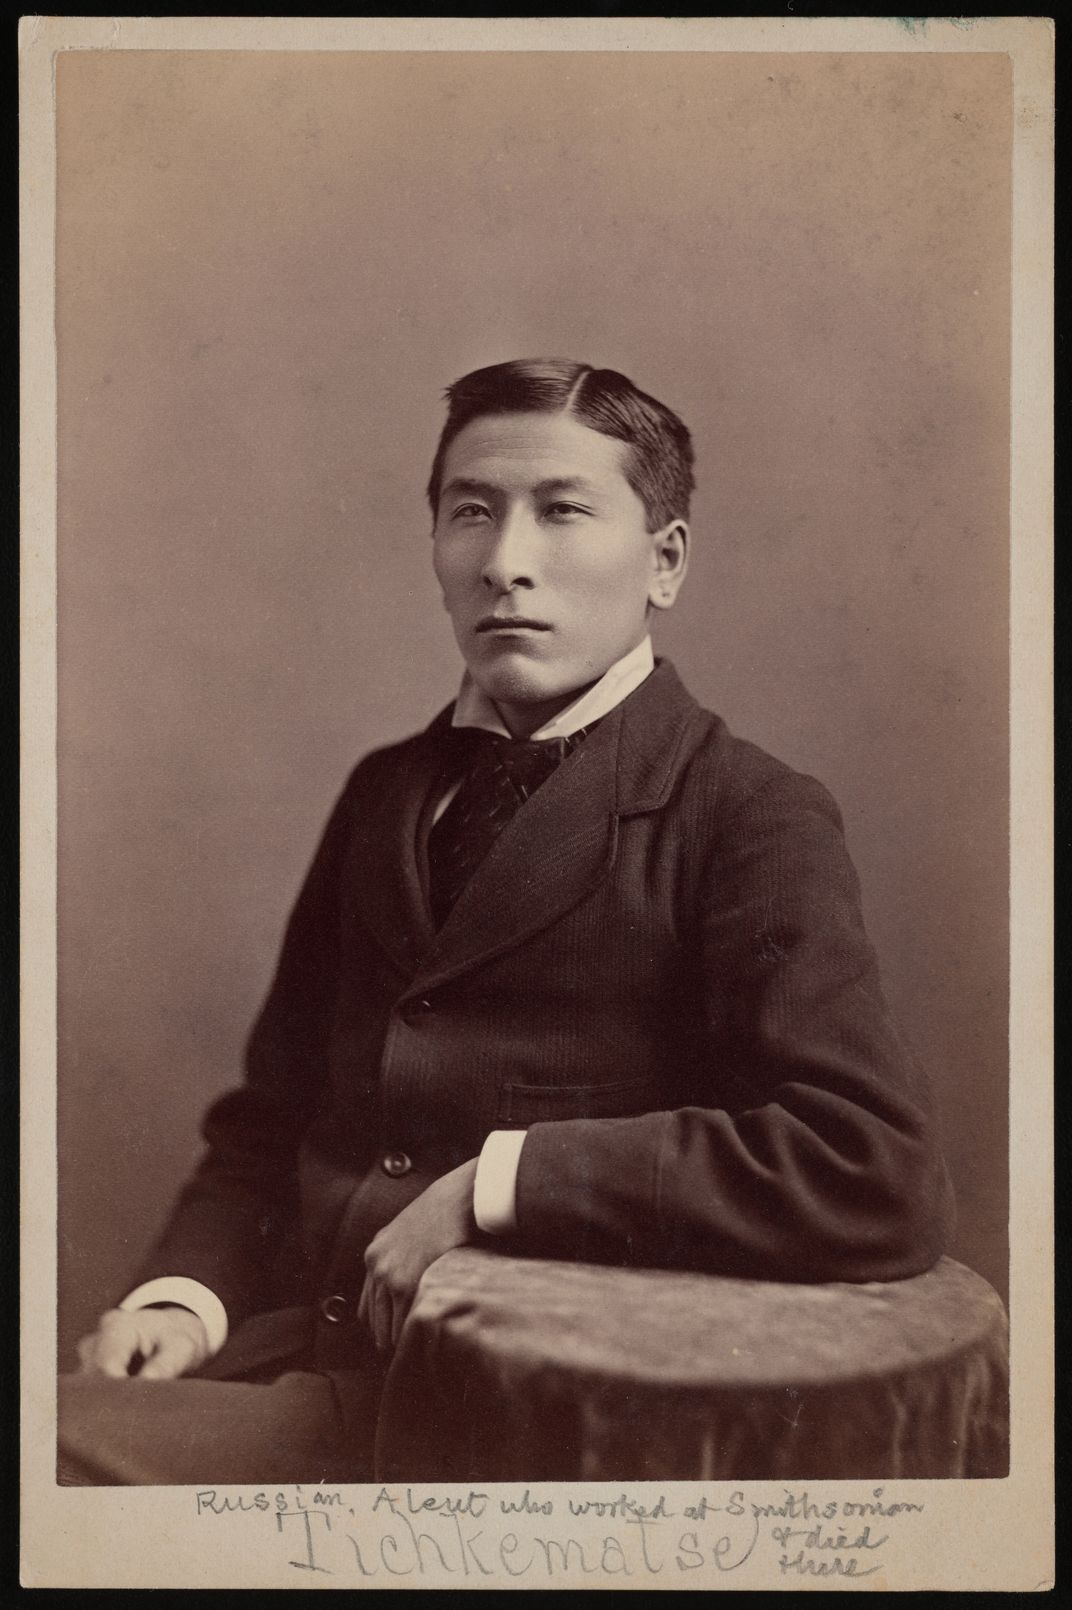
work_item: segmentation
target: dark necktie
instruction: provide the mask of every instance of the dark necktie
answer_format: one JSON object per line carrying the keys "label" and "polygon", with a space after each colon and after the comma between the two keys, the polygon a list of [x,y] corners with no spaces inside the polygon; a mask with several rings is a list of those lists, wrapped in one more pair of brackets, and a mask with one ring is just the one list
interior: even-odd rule
{"label": "dark necktie", "polygon": [[459,788],[428,836],[428,857],[432,911],[437,928],[442,925],[468,881],[491,848],[494,841],[524,803],[592,729],[586,727],[565,738],[531,741],[510,739],[478,729],[452,729],[452,736],[467,756]]}

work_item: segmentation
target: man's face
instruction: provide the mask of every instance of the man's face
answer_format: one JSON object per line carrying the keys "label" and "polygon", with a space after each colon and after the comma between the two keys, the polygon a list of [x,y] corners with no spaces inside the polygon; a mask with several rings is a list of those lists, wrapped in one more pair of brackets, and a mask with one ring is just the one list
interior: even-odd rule
{"label": "man's face", "polygon": [[645,507],[624,476],[627,447],[565,414],[524,413],[475,418],[458,434],[446,454],[434,533],[434,564],[461,653],[475,681],[497,703],[513,732],[532,731],[644,638],[648,606],[670,607],[684,572],[686,530],[679,521],[654,534],[647,530]]}

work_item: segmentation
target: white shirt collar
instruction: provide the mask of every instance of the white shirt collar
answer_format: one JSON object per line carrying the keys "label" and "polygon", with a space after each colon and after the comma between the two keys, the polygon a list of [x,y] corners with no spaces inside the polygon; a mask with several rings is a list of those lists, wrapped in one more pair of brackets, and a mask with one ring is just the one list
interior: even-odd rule
{"label": "white shirt collar", "polygon": [[[651,638],[647,635],[637,646],[612,665],[600,679],[584,693],[531,735],[532,742],[567,737],[610,712],[650,675],[655,665]],[[453,712],[452,727],[477,727],[507,737],[511,736],[494,703],[466,670]]]}

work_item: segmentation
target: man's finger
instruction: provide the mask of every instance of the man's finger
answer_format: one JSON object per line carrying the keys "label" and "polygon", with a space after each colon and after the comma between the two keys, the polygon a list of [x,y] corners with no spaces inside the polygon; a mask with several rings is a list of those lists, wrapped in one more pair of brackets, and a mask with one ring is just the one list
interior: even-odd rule
{"label": "man's finger", "polygon": [[400,1335],[411,1307],[414,1293],[410,1292],[398,1292],[394,1293],[391,1337],[392,1347],[397,1346]]}
{"label": "man's finger", "polygon": [[96,1333],[92,1333],[81,1338],[77,1343],[76,1352],[83,1372],[90,1370],[94,1366],[97,1343],[98,1339]]}
{"label": "man's finger", "polygon": [[90,1339],[94,1345],[89,1360],[91,1369],[113,1378],[123,1378],[127,1376],[131,1361],[139,1349],[139,1332],[134,1316],[119,1310],[109,1310],[100,1319],[97,1330]]}
{"label": "man's finger", "polygon": [[373,1334],[376,1347],[381,1351],[389,1350],[391,1342],[392,1318],[392,1305],[390,1295],[384,1286],[377,1281],[372,1300],[374,1305]]}
{"label": "man's finger", "polygon": [[93,1339],[95,1343],[90,1367],[109,1377],[120,1378],[127,1376],[131,1360],[139,1349],[139,1340],[136,1326],[131,1322],[127,1324],[116,1324],[102,1325]]}
{"label": "man's finger", "polygon": [[169,1380],[181,1376],[194,1362],[198,1350],[195,1340],[184,1332],[167,1336],[139,1371],[139,1379]]}
{"label": "man's finger", "polygon": [[375,1276],[369,1271],[365,1278],[358,1307],[358,1319],[367,1329],[375,1344],[379,1346],[377,1331],[380,1285]]}
{"label": "man's finger", "polygon": [[372,1284],[372,1276],[367,1274],[362,1289],[357,1312],[357,1318],[359,1323],[371,1329],[370,1312],[370,1296]]}

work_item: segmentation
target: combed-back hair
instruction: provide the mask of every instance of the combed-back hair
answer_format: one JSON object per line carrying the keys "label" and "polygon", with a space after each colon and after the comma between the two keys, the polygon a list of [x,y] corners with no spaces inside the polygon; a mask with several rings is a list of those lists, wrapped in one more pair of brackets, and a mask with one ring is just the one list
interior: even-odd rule
{"label": "combed-back hair", "polygon": [[676,519],[687,520],[694,483],[694,455],[689,431],[678,416],[619,372],[565,359],[519,359],[479,369],[459,379],[445,390],[449,410],[439,441],[427,490],[434,517],[437,512],[445,456],[456,435],[473,420],[488,415],[565,412],[592,429],[626,444],[625,477],[644,505],[649,529],[655,532]]}

